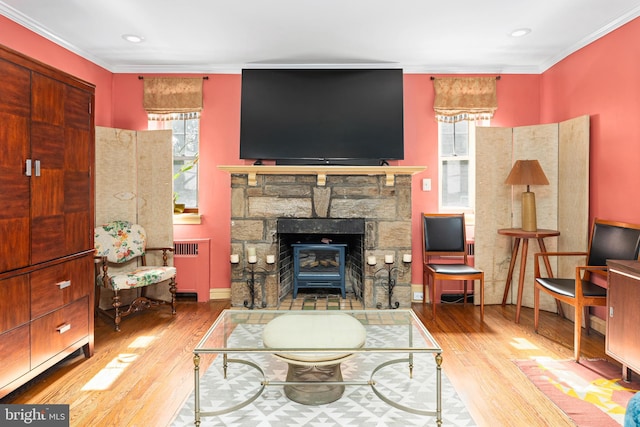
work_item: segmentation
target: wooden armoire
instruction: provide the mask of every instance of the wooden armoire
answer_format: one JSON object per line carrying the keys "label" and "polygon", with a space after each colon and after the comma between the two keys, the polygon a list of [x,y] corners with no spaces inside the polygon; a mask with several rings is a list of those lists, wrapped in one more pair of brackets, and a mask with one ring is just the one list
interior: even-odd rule
{"label": "wooden armoire", "polygon": [[0,45],[0,359],[0,398],[81,348],[87,358],[93,354],[94,336],[94,274],[93,251],[94,191],[93,176],[94,152],[94,86]]}

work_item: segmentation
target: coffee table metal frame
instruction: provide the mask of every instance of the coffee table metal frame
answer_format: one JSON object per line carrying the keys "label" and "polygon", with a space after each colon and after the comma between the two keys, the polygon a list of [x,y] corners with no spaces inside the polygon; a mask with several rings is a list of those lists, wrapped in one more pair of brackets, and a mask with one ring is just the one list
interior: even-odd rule
{"label": "coffee table metal frame", "polygon": [[[379,398],[391,406],[401,410],[420,415],[435,416],[437,425],[442,425],[441,367],[442,361],[442,349],[412,310],[351,310],[329,311],[303,311],[265,310],[255,311],[230,309],[223,311],[193,350],[195,403],[194,407],[195,417],[195,425],[199,427],[201,417],[216,416],[237,410],[255,401],[262,393],[267,386],[302,385],[311,385],[315,382],[272,381],[268,379],[262,367],[251,361],[235,357],[230,359],[229,354],[239,355],[253,353],[312,353],[316,354],[357,353],[384,353],[406,355],[402,357],[388,360],[373,369],[368,381],[351,381],[317,382],[326,385],[368,385]],[[329,315],[333,313],[351,314],[365,325],[379,325],[406,326],[406,336],[402,336],[403,346],[372,347],[367,344],[360,348],[333,348],[329,349],[307,348],[263,348],[261,336],[256,338],[255,345],[244,347],[228,347],[228,340],[235,327],[241,324],[265,325],[275,317],[292,313],[310,315]],[[228,363],[235,363],[247,365],[258,371],[261,376],[260,386],[255,393],[242,402],[230,407],[208,412],[200,411],[200,368],[201,356],[207,354],[222,354],[224,378],[226,379]],[[414,353],[434,353],[436,365],[436,409],[432,410],[413,408],[395,402],[383,394],[376,386],[375,373],[391,364],[408,363],[410,379],[413,375]]]}

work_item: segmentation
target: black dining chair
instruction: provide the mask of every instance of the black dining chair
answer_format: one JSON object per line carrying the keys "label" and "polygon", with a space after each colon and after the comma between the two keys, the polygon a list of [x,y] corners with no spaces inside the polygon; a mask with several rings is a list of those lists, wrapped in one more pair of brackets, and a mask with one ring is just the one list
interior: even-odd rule
{"label": "black dining chair", "polygon": [[[534,255],[534,328],[537,334],[539,325],[540,291],[549,294],[557,300],[574,307],[574,359],[578,363],[580,355],[580,344],[583,313],[585,324],[585,329],[589,334],[590,326],[588,306],[607,306],[607,290],[593,281],[599,276],[602,282],[606,282],[607,276],[607,267],[606,263],[608,259],[621,260],[634,260],[638,259],[640,247],[640,225],[620,222],[595,219],[592,225],[587,252],[552,252],[538,253]],[[575,276],[571,278],[546,277],[541,275],[540,260],[544,257],[581,257],[585,262],[575,267]]]}
{"label": "black dining chair", "polygon": [[423,213],[422,217],[423,221],[423,304],[426,297],[426,287],[429,286],[431,299],[433,318],[436,319],[436,281],[464,281],[464,304],[466,304],[467,294],[467,281],[473,281],[478,280],[480,284],[480,291],[481,321],[484,321],[484,272],[468,264],[468,256],[464,215],[459,214]]}

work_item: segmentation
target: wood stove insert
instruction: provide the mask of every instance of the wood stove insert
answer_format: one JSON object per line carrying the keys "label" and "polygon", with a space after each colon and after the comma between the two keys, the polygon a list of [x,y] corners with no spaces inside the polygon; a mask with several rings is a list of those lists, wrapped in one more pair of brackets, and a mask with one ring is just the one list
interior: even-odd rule
{"label": "wood stove insert", "polygon": [[340,290],[342,298],[346,298],[345,281],[345,260],[346,244],[292,244],[294,259],[294,283],[293,298],[296,299],[299,288],[336,288]]}

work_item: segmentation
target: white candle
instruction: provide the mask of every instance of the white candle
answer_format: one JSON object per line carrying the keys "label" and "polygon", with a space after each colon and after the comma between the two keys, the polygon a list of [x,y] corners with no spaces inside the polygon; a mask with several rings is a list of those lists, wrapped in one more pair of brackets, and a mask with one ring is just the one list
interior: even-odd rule
{"label": "white candle", "polygon": [[410,263],[412,260],[412,255],[410,254],[404,254],[403,257],[403,262],[408,263]]}
{"label": "white candle", "polygon": [[257,256],[255,255],[249,255],[248,258],[248,262],[251,264],[255,264],[257,261]]}
{"label": "white candle", "polygon": [[389,254],[385,255],[385,263],[388,264],[392,264],[394,261],[394,255],[392,254]]}
{"label": "white candle", "polygon": [[375,265],[376,263],[376,257],[374,256],[368,256],[367,261],[368,264],[371,265]]}
{"label": "white candle", "polygon": [[231,254],[230,257],[230,261],[232,264],[236,264],[239,263],[239,254]]}
{"label": "white candle", "polygon": [[266,258],[266,263],[269,264],[274,264],[275,262],[275,256],[273,255],[267,255]]}
{"label": "white candle", "polygon": [[252,256],[256,256],[256,248],[254,247],[248,247],[247,250],[247,256],[251,257]]}

